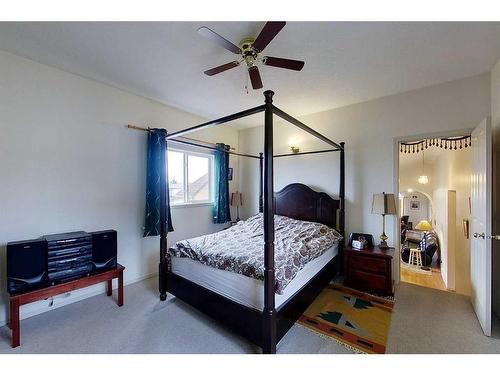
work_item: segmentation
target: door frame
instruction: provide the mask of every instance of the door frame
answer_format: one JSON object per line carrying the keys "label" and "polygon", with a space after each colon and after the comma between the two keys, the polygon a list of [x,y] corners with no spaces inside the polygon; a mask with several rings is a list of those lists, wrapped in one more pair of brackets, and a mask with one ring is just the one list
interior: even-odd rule
{"label": "door frame", "polygon": [[[394,178],[393,183],[393,189],[395,197],[399,197],[399,155],[400,151],[399,144],[401,142],[412,142],[417,141],[423,138],[432,138],[449,137],[460,136],[466,134],[471,134],[474,128],[462,128],[464,129],[424,133],[420,133],[413,135],[409,135],[401,137],[393,137],[393,174]],[[400,222],[399,218],[401,214],[400,212],[399,205],[397,205],[397,215],[398,219],[393,222],[393,230],[395,243],[395,257],[397,261],[393,263],[393,272],[395,285],[400,283],[400,269],[401,268],[400,261],[400,248],[401,250],[400,241],[401,234],[400,231]]]}

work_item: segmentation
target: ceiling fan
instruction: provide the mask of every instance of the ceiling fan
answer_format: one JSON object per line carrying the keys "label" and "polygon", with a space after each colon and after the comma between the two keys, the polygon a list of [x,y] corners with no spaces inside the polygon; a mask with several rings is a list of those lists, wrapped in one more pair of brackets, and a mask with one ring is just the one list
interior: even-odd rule
{"label": "ceiling fan", "polygon": [[261,62],[265,65],[293,70],[300,71],[304,65],[304,61],[266,56],[259,56],[262,52],[281,30],[285,26],[286,22],[282,21],[271,21],[266,23],[257,38],[244,38],[237,46],[206,26],[203,26],[198,29],[198,33],[203,36],[222,47],[237,55],[241,55],[239,59],[213,68],[205,71],[204,73],[209,76],[215,75],[238,66],[243,62],[246,64],[253,89],[259,89],[263,87],[261,77],[256,63]]}

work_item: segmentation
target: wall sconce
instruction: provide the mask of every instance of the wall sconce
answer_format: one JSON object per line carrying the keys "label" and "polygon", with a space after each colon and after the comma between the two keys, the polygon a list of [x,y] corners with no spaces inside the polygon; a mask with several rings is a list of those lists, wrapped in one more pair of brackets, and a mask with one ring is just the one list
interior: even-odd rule
{"label": "wall sconce", "polygon": [[292,153],[296,154],[300,152],[300,151],[299,147],[295,146],[291,146],[290,148],[292,152]]}

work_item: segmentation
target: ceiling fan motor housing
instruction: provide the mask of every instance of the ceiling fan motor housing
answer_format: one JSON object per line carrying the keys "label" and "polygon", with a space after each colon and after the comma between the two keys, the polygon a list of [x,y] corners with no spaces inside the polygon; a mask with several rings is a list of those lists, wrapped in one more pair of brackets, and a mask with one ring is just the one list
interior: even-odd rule
{"label": "ceiling fan motor housing", "polygon": [[241,40],[239,46],[242,52],[241,53],[248,67],[250,67],[254,65],[256,60],[258,56],[258,53],[253,47],[255,40],[254,38],[246,38]]}

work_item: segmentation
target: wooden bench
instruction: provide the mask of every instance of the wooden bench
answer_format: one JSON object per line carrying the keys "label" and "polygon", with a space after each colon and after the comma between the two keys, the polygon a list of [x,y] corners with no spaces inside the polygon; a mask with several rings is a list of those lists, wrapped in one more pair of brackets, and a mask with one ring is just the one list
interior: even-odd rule
{"label": "wooden bench", "polygon": [[62,294],[103,282],[107,282],[106,291],[108,296],[112,296],[112,280],[118,278],[118,306],[122,306],[124,302],[123,279],[123,272],[126,268],[119,264],[116,268],[108,271],[80,278],[75,280],[20,294],[10,296],[10,319],[9,326],[12,331],[11,342],[13,348],[20,346],[20,306]]}

